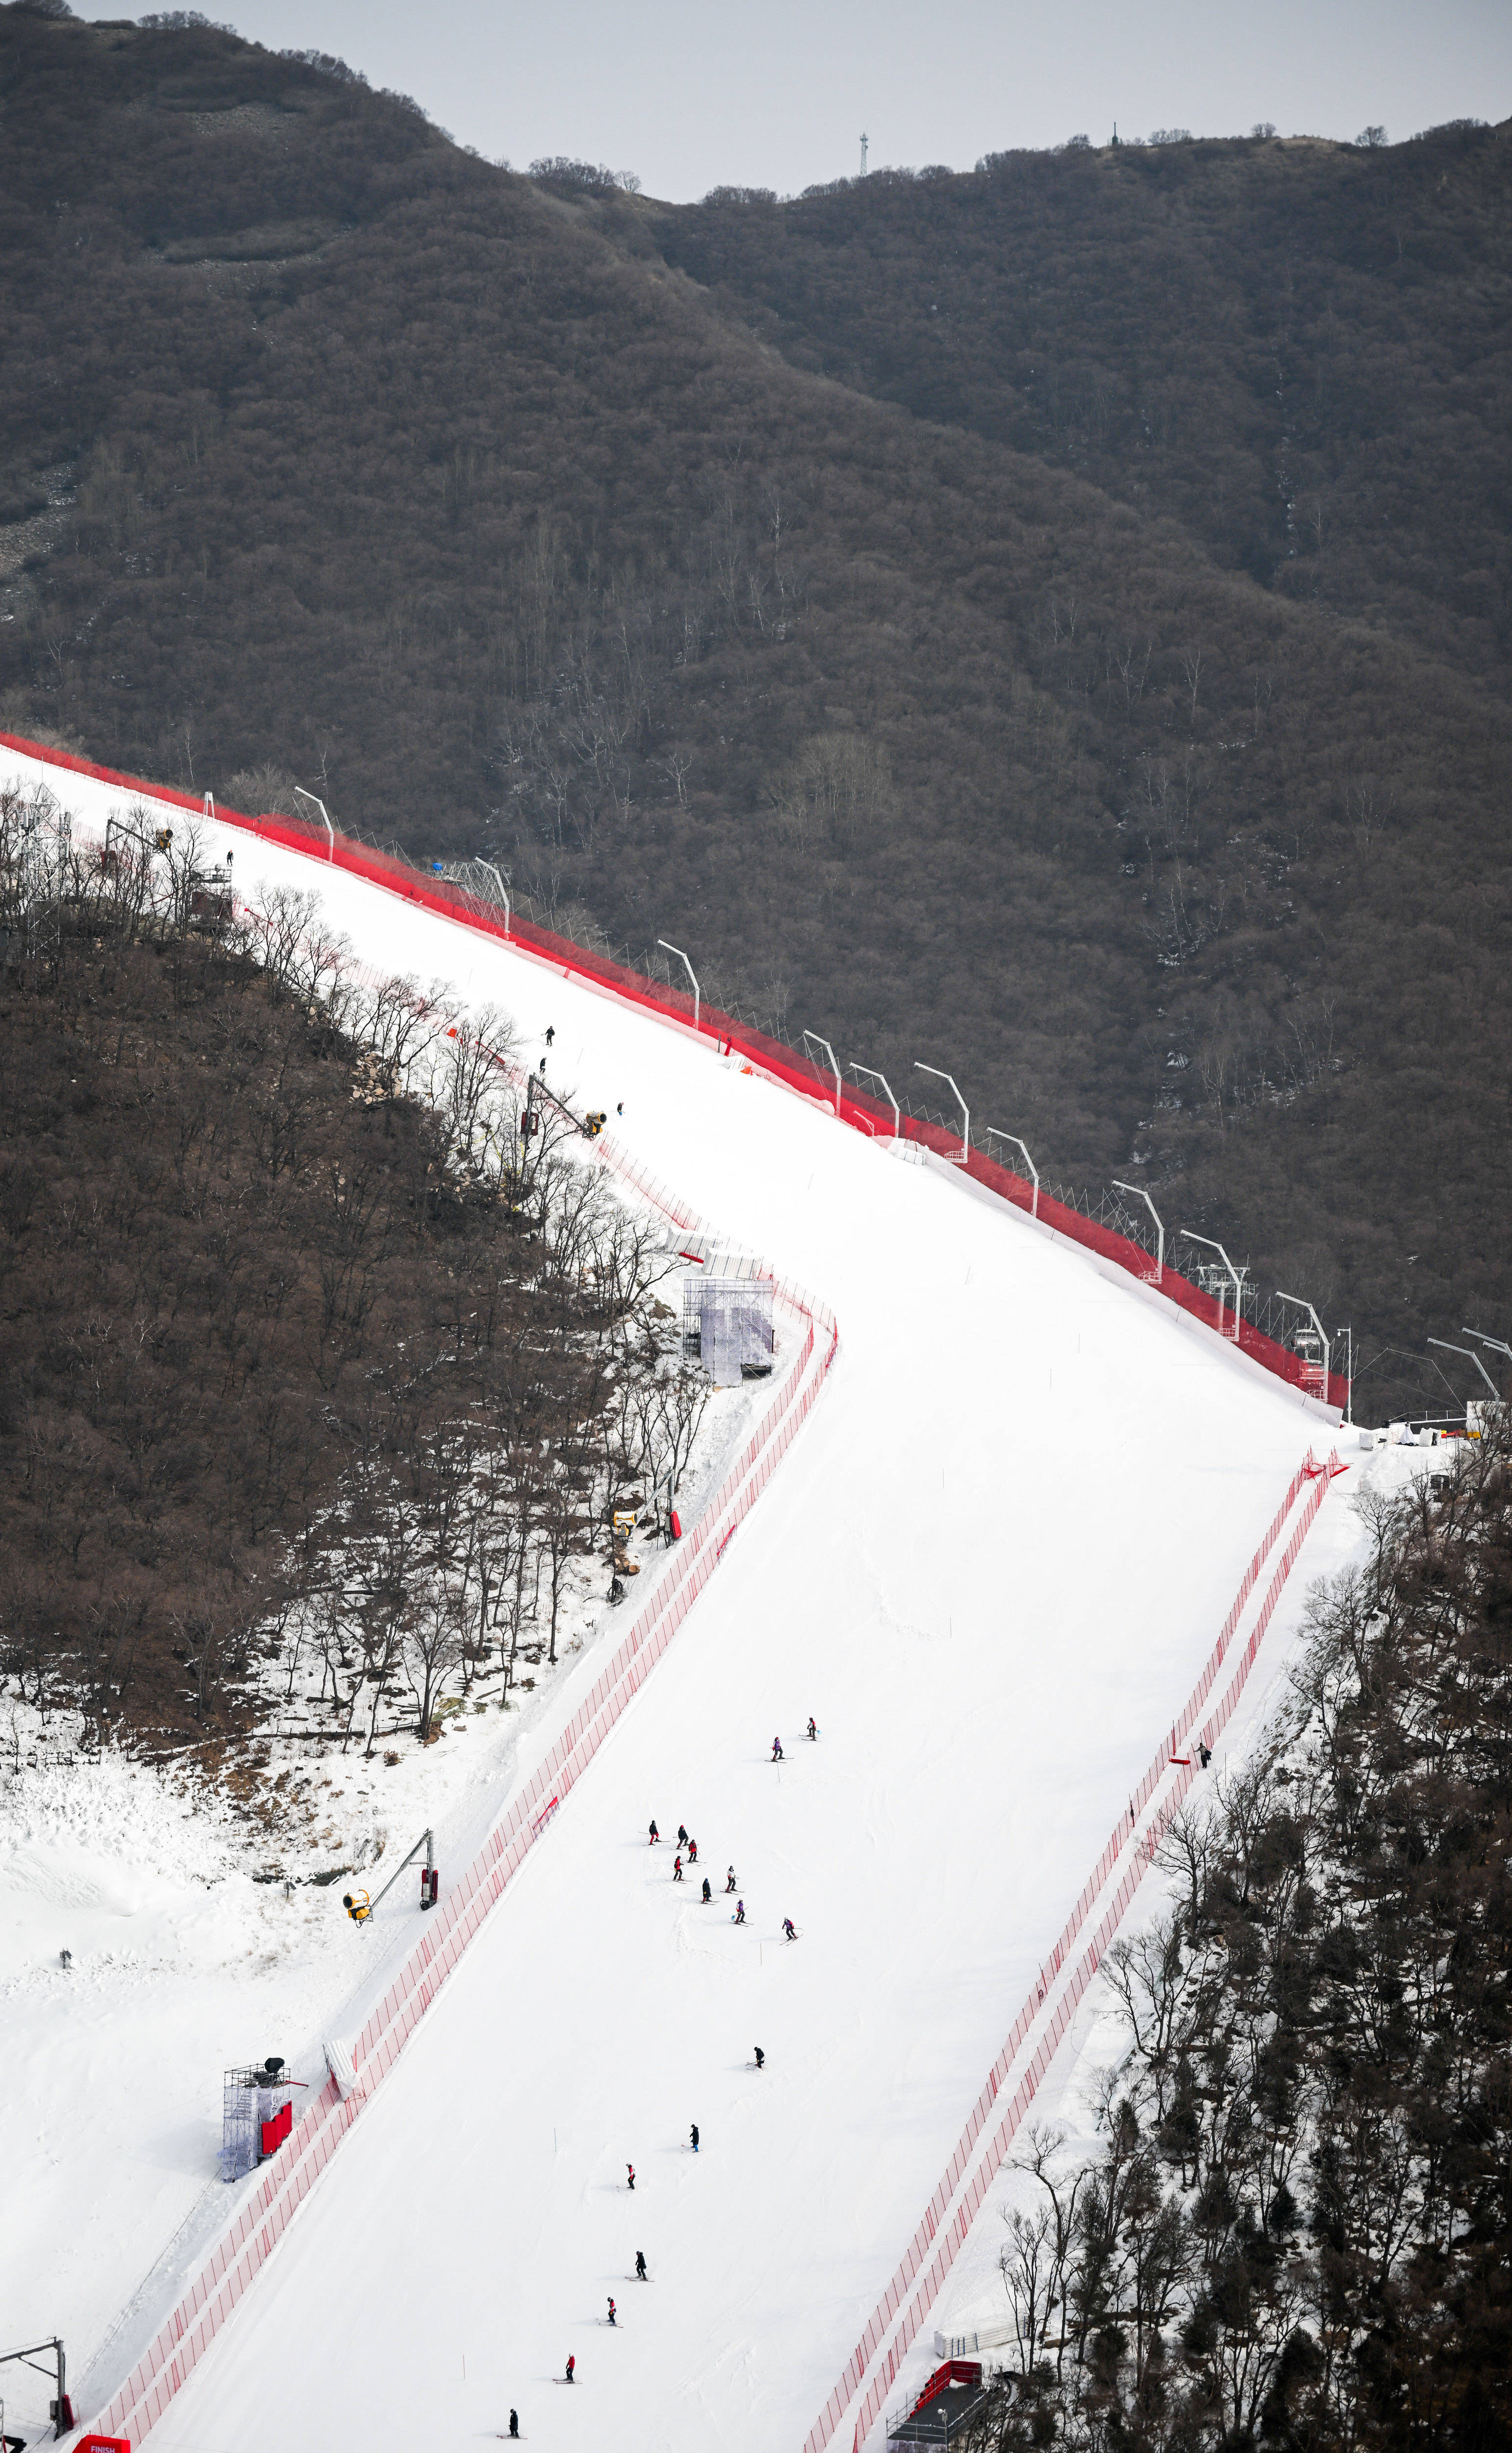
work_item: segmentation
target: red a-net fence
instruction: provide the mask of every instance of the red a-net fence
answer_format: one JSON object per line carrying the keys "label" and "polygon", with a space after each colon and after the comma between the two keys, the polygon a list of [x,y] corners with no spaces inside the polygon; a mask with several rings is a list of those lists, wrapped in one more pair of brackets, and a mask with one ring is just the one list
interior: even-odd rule
{"label": "red a-net fence", "polygon": [[[402,898],[511,946],[741,1054],[788,1087],[830,1106],[846,1124],[871,1137],[889,1137],[896,1127],[892,1108],[866,1093],[827,1082],[788,1046],[704,1004],[696,1013],[692,997],[517,915],[507,922],[455,883],[416,868],[399,857],[335,833],[333,844],[320,827],[271,815],[254,817],[218,808],[221,823],[382,886]],[[960,1163],[967,1175],[1019,1209],[1029,1211],[1061,1235],[1133,1275],[1183,1310],[1229,1338],[1258,1365],[1301,1390],[1310,1389],[1309,1367],[1303,1359],[1243,1319],[1223,1303],[1166,1266],[1156,1281],[1150,1257],[1141,1245],[1042,1191],[1037,1197],[1028,1182],[977,1149],[960,1160],[958,1136],[941,1126],[904,1114],[896,1126],[901,1137]],[[200,815],[202,804],[190,795],[139,781],[79,757],[0,732],[0,745],[62,770],[78,772],[136,797]],[[1343,1374],[1328,1376],[1327,1402],[1343,1407],[1348,1388]]]}
{"label": "red a-net fence", "polygon": [[[1043,2078],[1196,1772],[1196,1761],[1175,1762],[1179,1733],[1196,1730],[1197,1742],[1210,1747],[1234,1711],[1291,1569],[1340,1466],[1336,1450],[1325,1467],[1305,1457],[1251,1562],[1215,1646],[1172,1733],[1169,1750],[1162,1746],[1131,1799],[1041,1970],[990,2072],[916,2232],[805,2445],[805,2453],[822,2453],[864,2384],[866,2389],[854,2423],[853,2446],[861,2448],[1031,2104]],[[1308,1496],[1272,1574],[1263,1604],[1220,1704],[1197,1731],[1197,1722],[1261,1572],[1304,1487]],[[1034,2047],[1004,2116],[963,2189],[976,2144],[1025,2044],[1036,2029]],[[1122,1858],[1128,1859],[1083,1955],[1068,1967],[1069,1949]],[[1164,1790],[1147,1830],[1137,1838],[1139,1817],[1162,1785]]]}
{"label": "red a-net fence", "polygon": [[[834,1321],[825,1308],[776,1280],[777,1290],[807,1325],[756,1432],[602,1677],[455,1889],[357,2040],[358,2088],[344,2102],[328,2082],[101,2422],[146,2434],[255,2276],[379,2079],[387,2072],[503,1889],[675,1632],[819,1393],[839,1342]],[[1223,1701],[1201,1733],[1207,1744],[1232,1712],[1283,1585],[1327,1487],[1328,1475],[1308,1461],[1300,1470],[1258,1551],[1190,1700],[1129,1802],[997,2061],[911,2244],[805,2449],[819,2453],[865,2381],[878,2349],[904,2310],[862,2403],[855,2442],[865,2436],[1152,1855],[1157,1839],[1194,1774],[1172,1759],[1211,1691],[1246,1603],[1306,1479],[1314,1483]],[[221,823],[363,879],[712,1041],[873,1138],[894,1132],[958,1164],[976,1183],[1142,1281],[1222,1335],[1235,1333],[1233,1313],[1168,1267],[1156,1283],[1144,1247],[1045,1194],[975,1149],[961,1157],[954,1133],[821,1078],[788,1047],[673,988],[517,916],[507,921],[460,887],[379,849],[286,819],[217,810]],[[107,784],[133,797],[200,815],[200,800],[0,732],[0,747]],[[605,1136],[599,1153],[690,1237],[703,1233],[696,1217]],[[1302,1390],[1308,1375],[1301,1359],[1242,1319],[1233,1342],[1265,1369]],[[958,2204],[957,2194],[978,2139],[1031,2030],[1043,2020],[1030,2063]],[[1125,1852],[1130,1859],[1082,1958],[1067,1964],[1085,1920]],[[1135,1844],[1140,1815],[1173,1771],[1150,1829]],[[1346,1384],[1333,1374],[1327,1397],[1343,1406]],[[925,2278],[904,2303],[927,2258]]]}
{"label": "red a-net fence", "polygon": [[[773,1287],[800,1332],[757,1426],[603,1672],[451,1892],[362,2030],[352,2053],[359,2085],[345,2101],[329,2078],[281,2151],[268,2164],[255,2189],[98,2423],[102,2430],[141,2440],[162,2415],[254,2279],[377,2084],[388,2072],[511,1879],[679,1629],[816,1401],[839,1349],[838,1326],[826,1306],[780,1278]],[[703,1232],[700,1221],[647,1173],[631,1167],[607,1134],[594,1147],[606,1166],[622,1170],[685,1231]]]}

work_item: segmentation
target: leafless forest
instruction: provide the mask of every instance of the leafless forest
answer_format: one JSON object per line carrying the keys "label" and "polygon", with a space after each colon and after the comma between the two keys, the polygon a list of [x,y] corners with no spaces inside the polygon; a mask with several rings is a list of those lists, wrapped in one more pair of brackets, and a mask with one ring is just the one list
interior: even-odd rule
{"label": "leafless forest", "polygon": [[974,2453],[1063,2444],[1094,2453],[1217,2453],[1220,2447],[1492,2450],[1512,2427],[1512,2096],[1508,1993],[1512,1920],[1507,1842],[1512,1821],[1512,1448],[1504,1424],[1471,1448],[1438,1494],[1426,1484],[1366,1506],[1370,1564],[1313,1596],[1309,1644],[1272,1746],[1177,1825],[1163,1847],[1173,1901],[1163,1920],[1112,1952],[1112,1979],[1125,2013],[1127,2056],[1104,2084],[1098,2155],[1082,2161],[1042,2129],[1022,2149],[1033,2188],[1009,2224],[1000,2260],[1015,2342]]}
{"label": "leafless forest", "polygon": [[614,1579],[616,1508],[645,1511],[656,1482],[687,1462],[708,1385],[680,1355],[680,1325],[655,1291],[666,1266],[646,1226],[609,1198],[568,1117],[538,1102],[529,1133],[507,1072],[511,1027],[503,1014],[461,1017],[415,979],[368,978],[324,925],[314,897],[279,891],[249,917],[207,873],[191,828],[158,857],[129,818],[106,853],[74,851],[57,809],[0,797],[0,1666],[30,1703],[78,1703],[97,1734],[235,1732],[283,1688],[308,1702],[318,1735],[368,1746],[400,1725],[428,1736],[440,1701],[481,1681],[506,1695],[522,1658],[554,1662],[564,1582],[577,1566]]}

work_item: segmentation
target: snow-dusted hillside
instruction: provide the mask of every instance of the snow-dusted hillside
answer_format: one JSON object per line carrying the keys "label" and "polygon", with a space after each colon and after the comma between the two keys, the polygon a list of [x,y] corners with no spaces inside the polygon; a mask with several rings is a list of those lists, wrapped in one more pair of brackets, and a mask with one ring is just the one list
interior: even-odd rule
{"label": "snow-dusted hillside", "polygon": [[[1134,1785],[1192,1686],[1262,1533],[1309,1444],[1326,1453],[1333,1421],[1131,1281],[1121,1281],[934,1164],[910,1164],[678,1029],[370,885],[227,831],[242,894],[277,880],[313,887],[364,961],[445,980],[461,999],[507,1007],[556,1087],[608,1111],[633,1161],[834,1309],[841,1351],[814,1411],[688,1619],[510,1886],[231,2320],[151,2433],[154,2448],[463,2441],[503,2429],[512,2403],[529,2439],[564,2446],[801,2446],[910,2237],[1025,1993]],[[252,2048],[245,2019],[233,2035],[197,2035],[179,2106],[132,2150],[200,2172],[223,2065]],[[60,2303],[77,2260],[94,2326],[107,2275],[123,2302],[163,2243],[118,2224],[102,2239],[71,2214],[55,2242]],[[1250,1689],[1283,1658],[1304,1585],[1347,1549],[1353,1523],[1336,1497],[1307,1542]],[[97,2410],[166,2310],[143,2303],[89,2373],[82,2407]],[[687,1824],[717,1894],[708,1907],[646,1838],[653,1815],[666,1835]],[[996,2225],[989,2203],[948,2286],[961,2306],[986,2288]],[[70,2159],[66,2116],[32,2067],[26,2086],[61,2173]],[[333,1921],[323,1944],[355,1991],[372,1941]],[[86,825],[122,796],[80,778],[51,780]],[[723,1884],[732,1863],[747,1921],[734,1928]]]}

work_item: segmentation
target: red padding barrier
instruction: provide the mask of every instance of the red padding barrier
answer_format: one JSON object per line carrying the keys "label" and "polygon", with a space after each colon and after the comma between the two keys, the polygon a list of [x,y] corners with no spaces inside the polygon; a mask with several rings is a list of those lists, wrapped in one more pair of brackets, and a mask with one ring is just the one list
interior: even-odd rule
{"label": "red padding barrier", "polygon": [[261,2124],[261,2151],[264,2159],[270,2157],[290,2134],[292,2126],[292,2103],[290,2102],[269,2120]]}
{"label": "red padding barrier", "polygon": [[944,2392],[953,2385],[980,2386],[982,2379],[981,2363],[952,2359],[947,2361],[932,2374],[913,2406],[913,2414],[923,2409]]}
{"label": "red padding barrier", "polygon": [[[270,814],[255,817],[217,808],[225,825],[348,871],[485,934],[491,934],[601,987],[748,1059],[785,1086],[834,1108],[843,1121],[872,1137],[891,1137],[893,1111],[876,1098],[828,1083],[791,1048],[706,1005],[695,1022],[692,998],[517,916],[509,926],[451,882],[427,875],[397,858],[336,834],[333,848],[319,828]],[[1152,1259],[1141,1246],[1042,1193],[1036,1213],[1047,1226],[1131,1274],[1204,1325],[1232,1337],[1232,1312],[1167,1266],[1155,1286]],[[191,796],[144,782],[73,755],[0,732],[0,744],[41,762],[199,815],[202,803]],[[1298,1356],[1242,1319],[1237,1339],[1239,1349],[1283,1381],[1305,1392],[1310,1371]],[[1028,1211],[1036,1206],[1030,1184],[975,1149],[963,1163],[965,1173],[1018,1208]],[[901,1136],[954,1160],[960,1147],[954,1132],[905,1115],[901,1122]],[[1348,1399],[1344,1376],[1330,1374],[1326,1401],[1343,1408]]]}

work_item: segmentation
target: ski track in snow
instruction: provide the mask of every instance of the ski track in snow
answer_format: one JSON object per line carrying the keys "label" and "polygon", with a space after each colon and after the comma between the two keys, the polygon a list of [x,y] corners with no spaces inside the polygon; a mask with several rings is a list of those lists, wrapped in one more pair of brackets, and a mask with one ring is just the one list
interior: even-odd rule
{"label": "ski track in snow", "polygon": [[[517,2405],[526,2434],[563,2447],[801,2446],[917,2224],[989,2065],[1132,1785],[1192,1685],[1251,1554],[1304,1449],[1332,1444],[1325,1418],[1196,1325],[934,1167],[905,1166],[823,1109],[722,1062],[707,1043],[325,865],[215,827],[209,845],[234,844],[239,892],[280,881],[315,889],[364,962],[446,981],[459,999],[512,1012],[532,1063],[555,1026],[547,1080],[609,1111],[627,1151],[729,1238],[824,1297],[840,1318],[843,1346],[822,1400],[678,1636],[507,1890],[255,2283],[150,2436],[155,2453],[388,2440],[440,2446],[496,2432]],[[162,2241],[142,2225],[90,2224],[75,2170],[52,2261],[61,2295],[126,2301]],[[1309,1537],[1225,1745],[1242,1745],[1294,1638],[1307,1583],[1352,1549],[1355,1474]],[[147,2157],[204,2173],[223,2064],[252,2051],[219,1993],[208,2002],[193,2095]],[[931,2363],[930,2332],[991,2295],[1008,2172],[982,2212],[890,2401]],[[1106,2001],[1095,1984],[1042,2089],[1036,2116],[1078,2118],[1088,2044]],[[165,2313],[169,2289],[117,2332],[79,2403],[96,2411]],[[645,1836],[648,1818],[697,1836],[701,1864],[681,1887]],[[55,770],[48,780],[82,820],[100,822],[120,792]],[[543,1706],[542,1740],[567,1718],[588,1664]],[[722,1885],[732,1858],[750,1923],[735,1929]],[[627,2281],[643,2246],[659,2289]],[[130,2048],[150,2052],[150,2005]],[[552,2391],[572,2350],[577,2383]]]}

